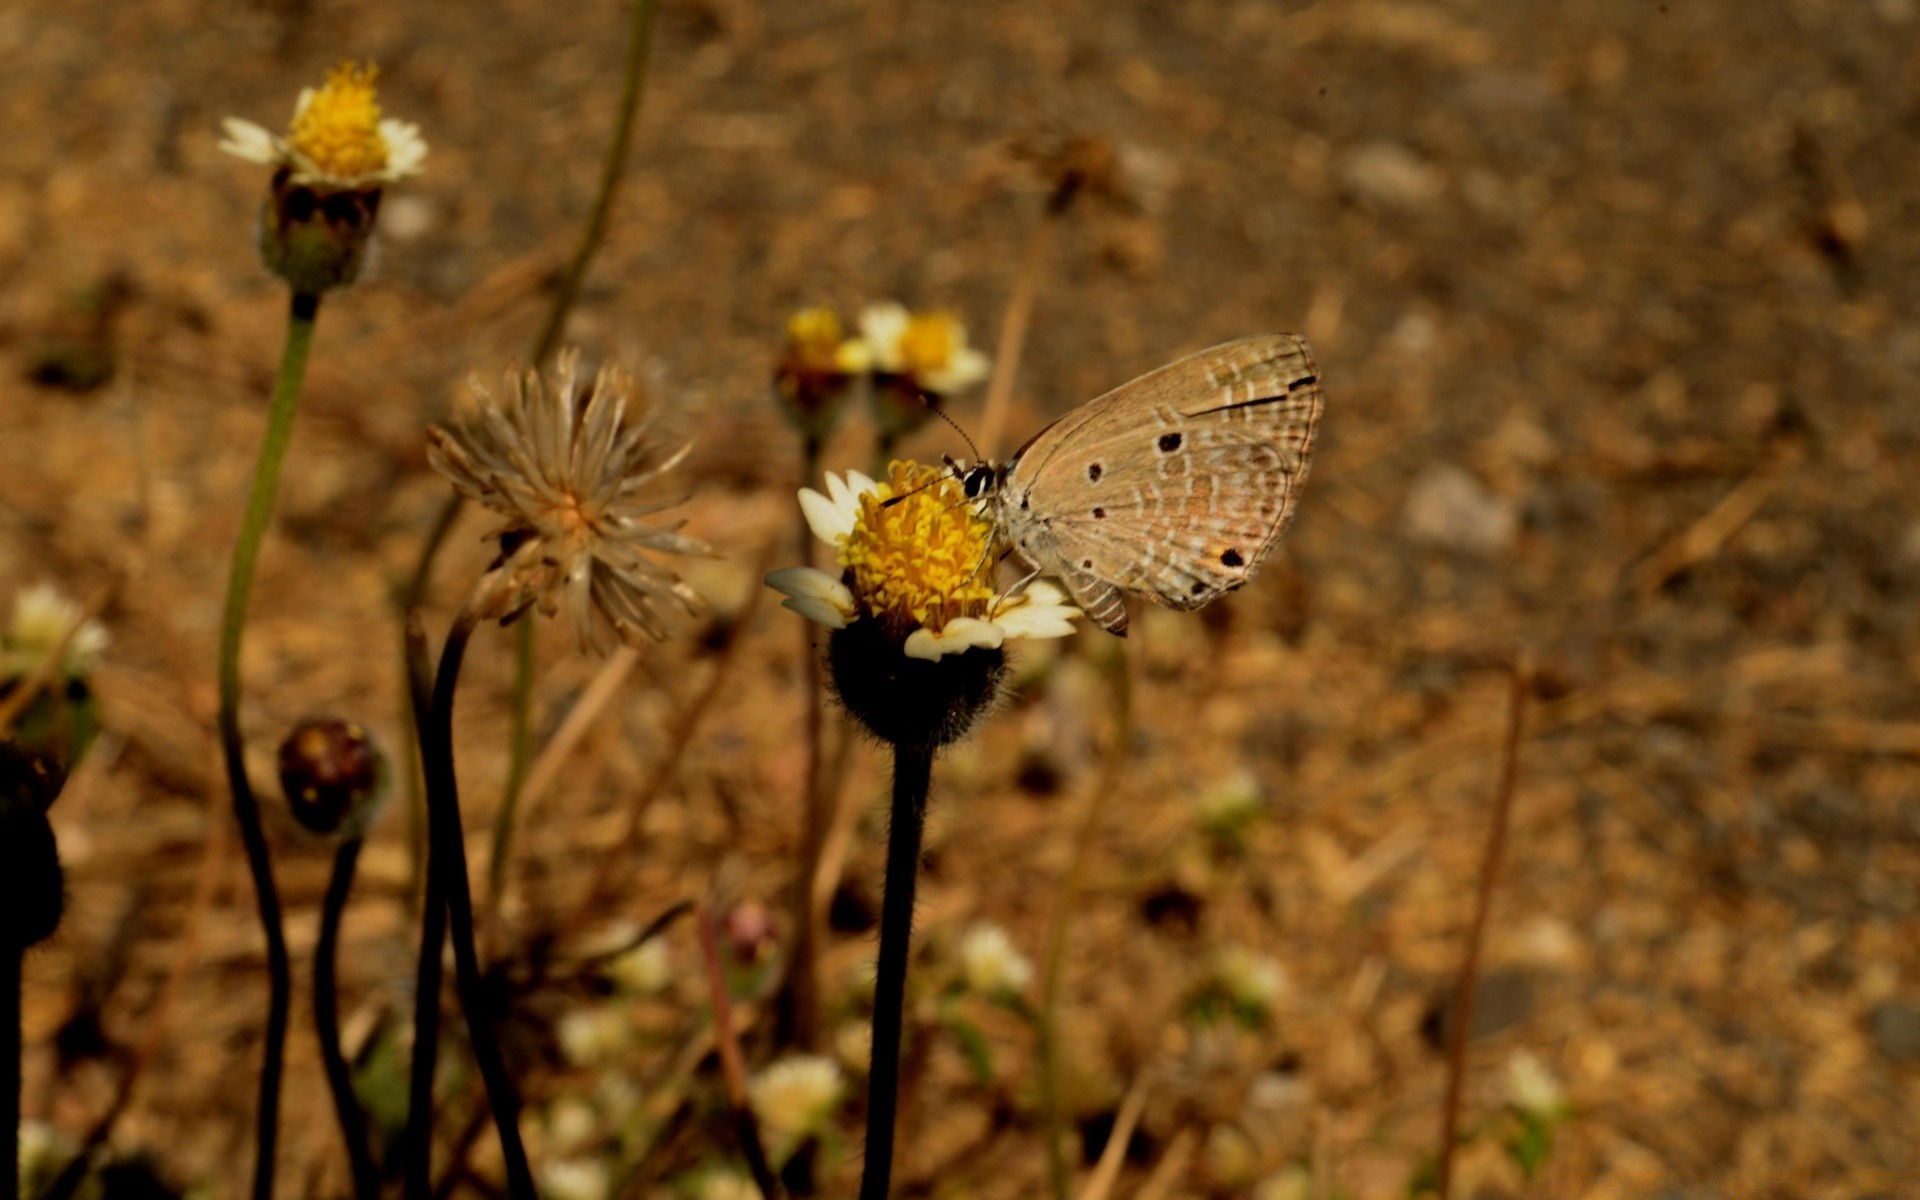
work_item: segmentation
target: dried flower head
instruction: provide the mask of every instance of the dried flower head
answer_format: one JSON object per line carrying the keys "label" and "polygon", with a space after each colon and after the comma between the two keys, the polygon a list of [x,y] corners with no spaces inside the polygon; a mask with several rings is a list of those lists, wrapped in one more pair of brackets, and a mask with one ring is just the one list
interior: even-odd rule
{"label": "dried flower head", "polygon": [[533,605],[552,616],[564,602],[582,649],[599,645],[592,614],[597,610],[626,645],[667,634],[661,610],[670,606],[695,615],[703,608],[700,596],[655,556],[709,553],[706,544],[678,532],[679,525],[650,524],[652,516],[679,503],[681,498],[646,498],[641,492],[682,460],[690,446],[658,457],[647,437],[652,413],[629,426],[623,421],[636,392],[632,378],[616,366],[603,367],[584,394],[577,384],[578,350],[564,352],[550,382],[534,371],[507,371],[499,396],[475,376],[470,395],[450,426],[430,430],[429,458],[464,495],[507,518],[500,531],[501,559],[486,595],[476,602],[481,617],[509,619]]}
{"label": "dried flower head", "polygon": [[288,169],[291,183],[327,191],[371,189],[422,172],[427,148],[417,126],[381,116],[374,85],[378,70],[370,64],[343,63],[332,70],[322,87],[302,89],[286,136],[278,136],[252,122],[230,116],[222,123],[225,136],[219,149],[252,162]]}

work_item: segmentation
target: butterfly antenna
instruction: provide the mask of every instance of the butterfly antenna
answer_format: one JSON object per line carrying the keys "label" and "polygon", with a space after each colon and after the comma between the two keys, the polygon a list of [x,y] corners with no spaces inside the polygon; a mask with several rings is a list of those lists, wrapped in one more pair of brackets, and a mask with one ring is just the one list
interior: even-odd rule
{"label": "butterfly antenna", "polygon": [[940,409],[928,404],[929,411],[952,427],[967,445],[976,462],[984,462],[984,458],[965,430],[951,417],[947,413]]}

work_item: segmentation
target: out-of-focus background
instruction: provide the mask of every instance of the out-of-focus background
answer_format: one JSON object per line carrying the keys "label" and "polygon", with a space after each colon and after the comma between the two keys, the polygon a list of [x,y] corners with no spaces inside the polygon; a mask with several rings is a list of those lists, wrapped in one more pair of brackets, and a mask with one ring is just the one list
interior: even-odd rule
{"label": "out-of-focus background", "polygon": [[[1911,0],[1523,4],[1520,0],[976,4],[668,0],[627,179],[568,340],[633,366],[698,443],[686,515],[723,556],[689,569],[720,615],[649,651],[525,819],[492,953],[558,977],[515,996],[529,1135],[554,1197],[688,1194],[729,1155],[713,1067],[694,1053],[706,998],[690,923],[621,982],[583,982],[564,965],[685,896],[736,905],[735,954],[783,940],[800,836],[802,680],[798,618],[750,598],[767,563],[791,563],[798,452],[768,389],[788,310],[888,298],[958,313],[989,349],[1048,188],[1044,160],[1077,138],[1104,141],[1118,169],[1056,229],[1015,391],[1015,440],[1072,405],[1190,349],[1278,328],[1313,340],[1328,394],[1320,447],[1296,525],[1255,584],[1199,615],[1136,612],[1129,760],[1108,788],[1115,642],[1096,632],[1018,657],[1018,696],[936,769],[898,1194],[992,1199],[1044,1193],[1032,1031],[1000,1005],[944,993],[969,928],[990,921],[1036,962],[1089,805],[1097,800],[1063,953],[1064,1086],[1074,1169],[1099,1155],[1130,1084],[1150,1080],[1115,1195],[1401,1197],[1430,1165],[1439,1130],[1446,1025],[1496,780],[1510,660],[1538,670],[1470,1052],[1459,1194],[1584,1196],[1920,1196],[1920,630],[1920,244],[1920,8]],[[83,600],[120,576],[96,688],[105,732],[53,814],[68,873],[69,919],[27,965],[27,1117],[76,1138],[111,1104],[123,1060],[164,1005],[171,1019],[112,1140],[175,1187],[244,1191],[265,992],[259,933],[211,737],[218,604],[284,322],[284,295],[251,246],[266,172],[215,150],[223,115],[281,128],[296,94],[343,57],[378,61],[385,110],[422,126],[429,169],[386,196],[377,270],[327,303],[246,648],[247,727],[264,785],[285,729],[312,712],[358,718],[396,755],[403,744],[392,593],[446,491],[425,465],[423,430],[463,384],[523,356],[590,204],[620,85],[623,5],[16,0],[0,13],[0,600],[44,580]],[[820,1195],[847,1195],[859,1145],[861,986],[878,894],[885,760],[854,740],[842,776],[852,822],[827,959],[828,1038],[848,1090],[812,1163]],[[344,932],[343,1021],[377,1105],[388,1104],[415,943],[404,792],[376,830]],[[346,1194],[303,990],[330,853],[268,805],[299,981],[280,1186],[292,1197]],[[478,639],[459,703],[459,751],[476,874],[504,777],[509,638]],[[543,621],[534,721],[549,736],[603,667]],[[618,864],[618,895],[561,938],[585,870],[617,840],[643,797],[643,848]],[[428,622],[441,629],[492,525],[473,512],[456,529]],[[1543,1159],[1523,1147],[1528,1087],[1563,1093]],[[857,411],[827,451],[827,467],[868,467],[871,430]],[[490,1195],[498,1167],[490,1133],[474,1140],[455,1191]],[[474,1109],[477,1084],[453,1080],[447,1143]],[[763,1015],[745,1037],[754,1070],[778,1057]],[[938,425],[907,445],[923,458],[964,449]]]}

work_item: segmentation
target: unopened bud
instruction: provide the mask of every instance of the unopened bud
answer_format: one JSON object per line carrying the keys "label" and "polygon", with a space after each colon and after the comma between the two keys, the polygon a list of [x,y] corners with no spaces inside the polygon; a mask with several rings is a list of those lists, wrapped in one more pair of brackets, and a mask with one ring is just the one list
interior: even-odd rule
{"label": "unopened bud", "polygon": [[279,748],[278,765],[284,795],[295,819],[304,827],[318,834],[331,834],[346,826],[353,833],[365,832],[382,796],[387,775],[384,759],[366,731],[356,723],[333,718],[309,718],[294,728]]}

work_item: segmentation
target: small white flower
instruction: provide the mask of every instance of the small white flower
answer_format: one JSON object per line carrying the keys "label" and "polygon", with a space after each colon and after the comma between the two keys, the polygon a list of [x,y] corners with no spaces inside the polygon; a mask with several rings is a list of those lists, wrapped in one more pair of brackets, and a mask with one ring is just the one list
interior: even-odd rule
{"label": "small white flower", "polygon": [[650,937],[640,945],[617,956],[608,963],[606,973],[618,988],[628,994],[645,996],[660,993],[672,980],[673,975],[671,954],[664,938]]}
{"label": "small white flower", "polygon": [[730,1171],[712,1171],[701,1177],[694,1191],[695,1200],[763,1200],[763,1195],[755,1183],[748,1177]]}
{"label": "small white flower", "polygon": [[1210,830],[1228,833],[1238,830],[1264,812],[1265,802],[1258,780],[1251,772],[1243,768],[1197,794],[1194,800],[1195,815],[1201,825]]}
{"label": "small white flower", "polygon": [[[11,622],[0,642],[0,678],[20,675],[32,670],[57,647],[84,610],[52,584],[44,582],[17,592]],[[111,638],[98,621],[89,619],[77,629],[68,644],[60,668],[67,677],[79,678],[91,673]]]}
{"label": "small white flower", "polygon": [[1260,955],[1236,943],[1221,950],[1216,961],[1216,977],[1222,990],[1237,1005],[1263,1014],[1268,1013],[1286,989],[1286,974],[1281,964],[1271,957]]}
{"label": "small white flower", "polygon": [[991,372],[988,356],[968,344],[965,326],[949,312],[911,313],[896,301],[871,304],[860,315],[861,339],[869,349],[874,370],[908,378],[923,390],[944,396],[958,393],[982,381]]}
{"label": "small white flower", "polygon": [[611,1189],[610,1173],[606,1164],[600,1160],[584,1159],[564,1159],[548,1163],[540,1169],[541,1193],[550,1200],[607,1200]]}
{"label": "small white flower", "polygon": [[248,161],[290,170],[291,183],[330,190],[372,189],[422,172],[428,147],[415,124],[382,117],[374,90],[375,69],[345,63],[332,71],[323,87],[302,89],[286,136],[282,137],[244,118],[228,117],[221,124],[225,135],[218,149]]}
{"label": "small white flower", "polygon": [[1014,996],[1024,992],[1033,979],[1033,967],[1030,961],[1016,949],[1004,929],[988,923],[979,923],[972,926],[963,937],[959,949],[963,975],[969,989],[985,996]]}
{"label": "small white flower", "polygon": [[834,1059],[819,1056],[799,1055],[777,1061],[755,1076],[748,1085],[752,1107],[771,1143],[789,1153],[808,1137],[824,1129],[843,1096],[846,1086],[841,1068]]}
{"label": "small white flower", "polygon": [[[1057,585],[1040,579],[1015,595],[998,594],[980,578],[991,555],[991,528],[968,509],[949,470],[896,463],[888,481],[877,482],[856,471],[843,478],[828,472],[825,493],[806,487],[798,494],[803,513],[818,539],[836,550],[840,575],[810,567],[781,568],[766,575],[765,583],[786,596],[783,606],[827,628],[843,629],[856,619],[879,618],[902,628],[904,655],[931,661],[972,648],[999,649],[1007,640],[1057,638],[1073,634],[1080,612]],[[904,497],[896,511],[883,503],[895,497]]]}
{"label": "small white flower", "polygon": [[556,1153],[564,1155],[578,1150],[594,1135],[598,1122],[592,1106],[578,1096],[565,1095],[556,1099],[545,1111],[545,1125],[550,1148]]}
{"label": "small white flower", "polygon": [[1525,1049],[1512,1054],[1507,1062],[1506,1085],[1508,1102],[1522,1114],[1543,1120],[1556,1119],[1565,1112],[1567,1104],[1566,1096],[1556,1078],[1537,1056]]}
{"label": "small white flower", "polygon": [[612,1005],[604,1005],[594,1008],[575,1010],[564,1015],[558,1024],[557,1034],[562,1049],[569,1060],[577,1065],[589,1065],[603,1063],[625,1050],[632,1035],[625,1008]]}
{"label": "small white flower", "polygon": [[842,1024],[836,1031],[833,1038],[834,1050],[840,1062],[850,1071],[860,1075],[866,1074],[870,1070],[872,1041],[872,1027],[870,1021],[854,1020]]}

